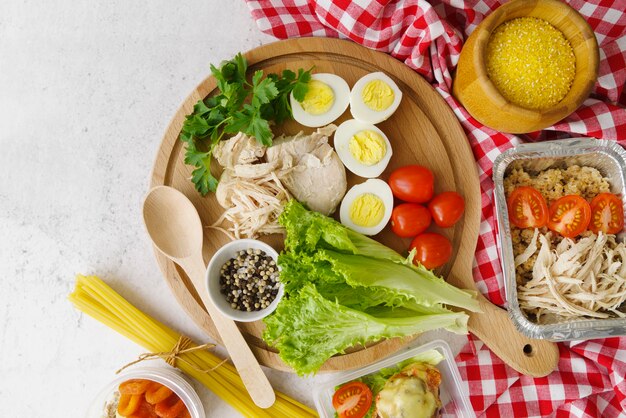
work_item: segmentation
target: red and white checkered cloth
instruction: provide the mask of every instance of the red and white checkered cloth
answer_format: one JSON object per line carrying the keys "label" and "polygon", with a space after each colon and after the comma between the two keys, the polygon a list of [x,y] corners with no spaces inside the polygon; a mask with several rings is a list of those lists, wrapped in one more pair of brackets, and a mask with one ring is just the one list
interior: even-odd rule
{"label": "red and white checkered cloth", "polygon": [[[600,46],[600,62],[599,77],[591,97],[572,115],[548,129],[521,137],[495,131],[480,124],[451,96],[452,72],[457,64],[463,41],[489,13],[498,7],[502,1],[488,0],[282,0],[246,0],[261,30],[278,38],[313,36],[348,38],[367,47],[389,53],[425,77],[444,98],[458,117],[470,141],[479,170],[482,198],[482,218],[473,273],[477,286],[494,303],[503,305],[505,301],[503,283],[496,245],[493,197],[492,167],[495,157],[518,142],[581,136],[616,140],[626,146],[626,93],[624,89],[626,78],[626,0],[568,0],[569,4],[583,15],[593,28]],[[626,416],[626,337],[559,344],[561,357],[557,370],[545,378],[531,378],[521,375],[507,366],[478,340],[470,337],[470,342],[457,359],[477,415],[490,417],[537,416],[615,417]]]}

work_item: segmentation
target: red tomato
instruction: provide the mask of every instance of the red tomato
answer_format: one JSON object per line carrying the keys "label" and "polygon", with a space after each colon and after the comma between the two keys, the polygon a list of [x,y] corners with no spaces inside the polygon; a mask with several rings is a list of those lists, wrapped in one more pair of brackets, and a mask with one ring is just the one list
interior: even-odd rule
{"label": "red tomato", "polygon": [[465,206],[464,198],[456,192],[451,191],[439,194],[432,199],[428,205],[430,212],[435,223],[440,227],[448,228],[452,226],[459,221],[463,214]]}
{"label": "red tomato", "polygon": [[404,203],[395,207],[392,212],[391,219],[391,223],[392,231],[397,235],[401,237],[413,237],[425,231],[431,223],[431,215],[427,208],[419,204],[413,203]]}
{"label": "red tomato", "polygon": [[361,418],[366,415],[372,403],[372,392],[368,386],[361,382],[350,382],[340,387],[333,396],[332,402],[333,406],[337,412],[339,418]]}
{"label": "red tomato", "polygon": [[512,224],[519,228],[537,228],[545,226],[548,219],[548,208],[545,200],[539,191],[531,187],[523,186],[515,189],[509,197],[507,202],[509,218]]}
{"label": "red tomato", "polygon": [[389,178],[389,184],[392,190],[394,196],[403,201],[415,203],[424,203],[429,201],[433,197],[434,183],[434,178],[433,174],[428,168],[417,165],[410,165],[399,168],[392,172]]}
{"label": "red tomato", "polygon": [[415,237],[410,246],[410,250],[416,249],[416,252],[414,262],[416,264],[420,263],[428,269],[433,269],[441,266],[449,260],[452,254],[452,246],[449,240],[445,237],[437,233],[424,233]]}
{"label": "red tomato", "polygon": [[601,193],[594,198],[590,204],[591,210],[591,220],[588,228],[595,233],[602,232],[606,234],[616,234],[622,231],[624,226],[624,217],[622,201],[618,196],[610,193]]}
{"label": "red tomato", "polygon": [[579,195],[567,195],[557,200],[550,205],[549,212],[549,216],[547,225],[549,229],[558,233],[564,237],[573,238],[580,234],[586,230],[591,218],[591,209],[589,203]]}

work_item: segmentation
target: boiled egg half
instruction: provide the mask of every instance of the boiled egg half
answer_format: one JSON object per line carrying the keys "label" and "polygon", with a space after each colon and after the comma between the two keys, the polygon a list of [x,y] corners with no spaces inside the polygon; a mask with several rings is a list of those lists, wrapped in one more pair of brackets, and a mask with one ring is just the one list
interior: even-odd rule
{"label": "boiled egg half", "polygon": [[350,102],[350,89],[346,81],[337,75],[325,73],[312,74],[308,85],[308,89],[303,101],[299,102],[295,99],[292,92],[290,95],[290,102],[294,119],[302,125],[309,127],[320,127],[331,123],[341,116],[348,106]]}
{"label": "boiled egg half", "polygon": [[351,119],[341,124],[335,132],[334,141],[335,148],[338,155],[345,167],[356,175],[367,178],[373,178],[377,177],[384,171],[388,164],[392,155],[392,150],[391,145],[387,137],[382,130],[373,125]]}
{"label": "boiled egg half", "polygon": [[353,117],[363,122],[374,124],[379,123],[389,118],[397,110],[402,98],[402,92],[394,81],[388,76],[382,72],[375,72],[367,75],[358,80],[352,89],[350,96],[350,110]]}
{"label": "boiled egg half", "polygon": [[370,179],[362,183],[354,186],[348,191],[344,197],[340,207],[340,220],[342,224],[355,231],[367,235],[374,235],[379,233],[386,225],[389,221],[392,213],[393,205],[393,195],[391,189],[387,183],[379,179]]}

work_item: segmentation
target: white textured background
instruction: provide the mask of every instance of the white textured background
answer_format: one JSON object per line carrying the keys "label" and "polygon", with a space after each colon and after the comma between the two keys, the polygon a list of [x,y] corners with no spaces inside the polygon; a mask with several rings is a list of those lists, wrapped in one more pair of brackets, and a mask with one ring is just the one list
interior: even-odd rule
{"label": "white textured background", "polygon": [[[198,340],[203,336],[174,301],[158,269],[140,215],[142,199],[148,187],[148,177],[162,135],[173,114],[190,91],[209,73],[209,65],[274,39],[259,33],[243,2],[222,0],[142,1],[113,0],[98,2],[59,0],[0,0],[0,418],[83,417],[93,397],[114,377],[114,371],[143,352],[141,348],[72,308],[65,296],[72,290],[75,273],[98,274],[139,308]],[[301,379],[286,373],[270,372],[270,378],[276,387],[312,406],[312,386],[328,377]],[[209,417],[225,418],[239,415],[210,392],[195,383]],[[419,339],[426,342],[433,334]],[[463,339],[456,338],[456,349]]]}

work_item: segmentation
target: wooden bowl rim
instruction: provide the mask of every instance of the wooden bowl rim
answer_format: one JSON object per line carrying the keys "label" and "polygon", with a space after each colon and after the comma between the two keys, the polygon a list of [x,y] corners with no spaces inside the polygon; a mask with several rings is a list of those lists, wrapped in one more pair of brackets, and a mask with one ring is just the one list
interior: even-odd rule
{"label": "wooden bowl rim", "polygon": [[[589,94],[593,84],[589,83],[591,88],[582,90],[577,96],[570,95],[576,75],[568,92],[562,100],[550,108],[540,110],[530,109],[514,104],[503,96],[488,76],[485,61],[487,43],[493,31],[502,24],[518,17],[511,17],[501,20],[508,10],[515,7],[520,3],[529,4],[529,0],[513,0],[500,6],[484,19],[475,30],[476,42],[474,58],[478,84],[493,98],[500,102],[504,102],[506,106],[512,113],[539,118],[560,113],[569,113],[580,106]],[[595,36],[591,37],[593,45],[585,43],[587,50],[592,49],[592,53],[588,54],[589,60],[579,76],[583,80],[596,80],[598,75],[599,55],[597,40],[594,32],[588,23],[580,13],[567,4],[557,0],[535,0],[534,5],[540,2],[545,6],[555,10],[562,9],[568,9],[574,12],[570,15],[570,19],[577,29],[576,35],[581,35],[585,29],[589,31]],[[551,19],[546,17],[541,18],[556,27]],[[569,42],[569,38],[561,31]],[[576,58],[576,65],[580,62]]]}

